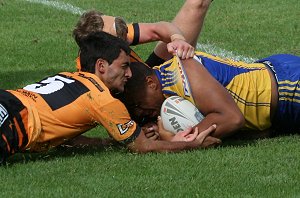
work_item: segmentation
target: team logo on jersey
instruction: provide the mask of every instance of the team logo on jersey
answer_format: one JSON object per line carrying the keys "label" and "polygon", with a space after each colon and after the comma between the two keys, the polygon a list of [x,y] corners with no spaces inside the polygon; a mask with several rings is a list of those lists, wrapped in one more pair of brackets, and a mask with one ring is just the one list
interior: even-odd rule
{"label": "team logo on jersey", "polygon": [[124,124],[117,124],[117,127],[121,135],[124,135],[129,129],[131,127],[134,125],[134,121],[132,120],[130,120],[130,121]]}
{"label": "team logo on jersey", "polygon": [[7,110],[0,104],[0,126],[2,126],[2,125],[8,117],[8,115],[9,115]]}

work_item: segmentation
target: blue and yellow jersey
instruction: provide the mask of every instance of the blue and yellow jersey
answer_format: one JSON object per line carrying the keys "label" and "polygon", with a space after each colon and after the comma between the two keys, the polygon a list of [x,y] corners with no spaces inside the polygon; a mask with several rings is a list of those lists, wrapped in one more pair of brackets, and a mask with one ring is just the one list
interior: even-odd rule
{"label": "blue and yellow jersey", "polygon": [[[266,66],[261,63],[254,63],[250,64],[229,59],[225,59],[202,52],[197,52],[196,55],[199,60],[214,78],[227,89],[245,117],[246,123],[245,127],[249,129],[262,130],[269,128],[271,125],[270,115],[271,101],[271,80],[269,72]],[[155,71],[162,85],[163,94],[167,97],[171,95],[178,95],[190,101],[195,104],[191,88],[190,88],[188,76],[186,74],[183,66],[179,64],[176,56],[174,58],[163,64],[154,68]],[[192,90],[195,91],[202,91],[200,90]]]}
{"label": "blue and yellow jersey", "polygon": [[[24,127],[28,138],[27,145],[22,145],[22,148],[37,151],[44,150],[58,145],[71,138],[75,137],[88,130],[98,125],[102,125],[108,131],[109,135],[117,141],[125,143],[132,141],[139,134],[140,129],[134,121],[130,117],[124,105],[118,100],[112,97],[109,90],[101,80],[95,75],[90,73],[80,72],[71,73],[69,72],[63,72],[45,79],[39,82],[26,86],[22,89],[14,90],[7,90],[12,94],[22,103],[26,111],[21,116],[22,118],[16,124]],[[19,134],[24,134],[24,131],[18,133]]]}

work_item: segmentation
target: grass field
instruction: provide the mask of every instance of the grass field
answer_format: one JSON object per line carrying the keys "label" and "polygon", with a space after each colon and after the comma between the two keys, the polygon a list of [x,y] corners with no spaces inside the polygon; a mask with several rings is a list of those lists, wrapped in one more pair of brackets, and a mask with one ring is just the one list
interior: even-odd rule
{"label": "grass field", "polygon": [[[218,149],[199,150],[174,154],[154,154],[138,155],[130,153],[122,148],[108,148],[104,149],[88,148],[56,149],[42,154],[18,154],[9,159],[9,164],[0,168],[0,178],[2,187],[0,197],[300,197],[300,136],[288,136],[263,140],[226,142]],[[75,71],[75,60],[78,50],[71,36],[71,32],[82,11],[94,8],[110,15],[122,16],[130,22],[153,22],[161,20],[171,20],[182,4],[183,0],[61,0],[54,1],[38,0],[0,0],[0,69],[0,87],[6,89],[14,89],[61,71]],[[255,59],[278,53],[291,53],[300,56],[300,0],[283,1],[279,0],[246,0],[242,1],[232,0],[223,1],[215,0],[210,8],[203,31],[199,40],[200,49],[226,56],[248,59]],[[134,48],[145,59],[155,44],[146,44]],[[99,127],[86,135],[106,137],[105,130]]]}

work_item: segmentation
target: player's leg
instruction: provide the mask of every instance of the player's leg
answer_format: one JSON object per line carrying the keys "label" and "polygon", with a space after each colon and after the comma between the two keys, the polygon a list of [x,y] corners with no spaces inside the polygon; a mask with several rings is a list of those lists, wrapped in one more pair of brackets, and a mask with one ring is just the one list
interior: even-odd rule
{"label": "player's leg", "polygon": [[27,123],[29,118],[28,117],[27,110],[24,106],[15,96],[8,92],[0,89],[0,164],[4,164],[6,159],[10,156],[20,151],[20,149],[25,147],[28,143],[28,136],[26,130],[28,126],[23,123]]}
{"label": "player's leg", "polygon": [[[204,19],[211,2],[211,0],[186,0],[185,2],[175,17],[172,22],[173,23],[182,31],[187,41],[191,44],[196,47],[197,41],[203,25]],[[161,62],[168,59],[172,56],[167,52],[166,44],[162,42],[158,42],[154,50],[154,54],[150,55],[150,56],[147,61],[146,61],[148,65],[153,66],[158,64],[160,62],[155,62],[156,57],[157,59],[161,58]]]}

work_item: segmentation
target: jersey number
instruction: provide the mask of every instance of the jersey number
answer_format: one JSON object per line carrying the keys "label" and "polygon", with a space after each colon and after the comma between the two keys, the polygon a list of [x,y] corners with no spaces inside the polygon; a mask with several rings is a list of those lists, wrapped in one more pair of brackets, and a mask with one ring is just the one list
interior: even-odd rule
{"label": "jersey number", "polygon": [[22,89],[34,92],[40,94],[40,95],[47,103],[52,110],[55,110],[63,107],[70,104],[83,94],[89,91],[89,89],[83,84],[79,81],[68,77],[61,74],[50,77],[49,77],[37,83],[26,86]]}
{"label": "jersey number", "polygon": [[50,77],[44,80],[43,80],[39,83],[37,83],[25,86],[23,89],[37,93],[42,94],[50,94],[55,92],[63,88],[66,82],[68,84],[75,82],[75,80],[69,79],[61,76],[55,75],[57,76]]}

